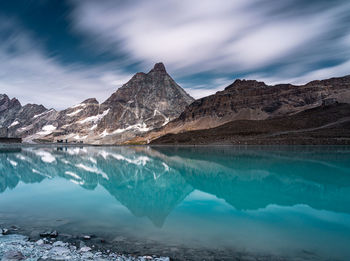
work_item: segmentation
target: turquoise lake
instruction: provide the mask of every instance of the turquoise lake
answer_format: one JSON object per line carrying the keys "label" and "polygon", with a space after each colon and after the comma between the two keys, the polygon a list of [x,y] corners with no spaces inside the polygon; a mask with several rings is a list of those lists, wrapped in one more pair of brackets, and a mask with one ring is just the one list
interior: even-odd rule
{"label": "turquoise lake", "polygon": [[220,249],[272,255],[309,260],[350,260],[350,147],[232,147],[228,146],[178,147],[70,147],[38,146],[4,147],[0,148],[0,224],[12,224],[35,229],[52,228],[73,234],[86,233],[101,235],[116,242],[129,239],[133,242],[153,242],[181,250],[182,246],[199,249]]}

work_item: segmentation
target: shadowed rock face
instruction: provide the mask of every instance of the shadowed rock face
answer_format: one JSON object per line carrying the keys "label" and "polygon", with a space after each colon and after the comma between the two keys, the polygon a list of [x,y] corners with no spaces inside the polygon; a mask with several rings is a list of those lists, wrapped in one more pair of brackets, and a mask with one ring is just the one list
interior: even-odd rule
{"label": "shadowed rock face", "polygon": [[190,131],[173,134],[167,134],[150,142],[153,144],[231,144],[274,145],[310,145],[315,144],[346,145],[350,145],[350,104],[339,103],[328,105],[324,105],[309,109],[296,114],[280,117],[275,117],[263,120],[238,120],[229,122],[214,128]]}
{"label": "shadowed rock face", "polygon": [[56,113],[54,109],[48,110],[42,105],[32,104],[27,104],[23,107],[18,100],[14,98],[10,100],[7,95],[3,94],[4,95],[0,95],[0,127],[9,129],[7,130],[8,136],[17,136],[24,137],[35,133],[41,130],[41,128],[45,125],[52,115]]}
{"label": "shadowed rock face", "polygon": [[161,127],[178,116],[193,100],[169,75],[166,71],[163,63],[157,63],[149,73],[138,73],[132,77],[130,81],[125,84],[109,97],[101,106],[102,110],[110,109],[109,113],[101,121],[98,126],[98,130],[102,131],[106,130],[109,132],[122,133],[125,129],[129,127],[130,131],[141,132]]}
{"label": "shadowed rock face", "polygon": [[237,80],[223,90],[209,96],[196,100],[188,106],[184,110],[179,117],[160,129],[146,134],[142,137],[135,139],[135,142],[144,142],[156,139],[167,134],[175,134],[195,130],[200,130],[214,128],[229,122],[244,120],[263,120],[291,115],[325,105],[330,105],[336,103],[350,103],[350,76],[340,77],[319,81],[313,81],[307,84],[299,86],[288,84],[282,84],[271,86],[267,85],[263,82],[252,80]]}
{"label": "shadowed rock face", "polygon": [[350,102],[350,76],[340,78],[336,78],[320,81],[314,81],[302,86],[297,86],[289,84],[282,84],[269,86],[262,82],[248,80],[237,80],[222,91],[210,96],[197,100],[188,107],[180,116],[178,122],[186,122],[195,121],[204,118],[216,118],[217,125],[228,121],[237,120],[260,120],[273,117],[292,114],[321,105],[323,100],[327,98],[333,98],[339,102]]}
{"label": "shadowed rock face", "polygon": [[58,139],[83,140],[84,142],[108,144],[120,143],[137,135],[162,126],[177,117],[193,100],[167,73],[163,64],[158,62],[149,73],[138,73],[134,75],[130,81],[125,84],[109,97],[106,101],[99,105],[95,98],[88,99],[77,105],[60,112],[56,120],[53,125],[58,125],[54,132],[46,137],[52,140]]}
{"label": "shadowed rock face", "polygon": [[0,124],[4,126],[6,126],[10,123],[16,118],[16,114],[18,113],[21,108],[21,105],[18,100],[14,98],[10,100],[8,96],[5,94],[0,94]]}
{"label": "shadowed rock face", "polygon": [[252,80],[237,80],[223,90],[215,94],[195,101],[179,116],[179,121],[191,121],[205,117],[214,117],[225,120],[231,118],[231,120],[245,119],[248,120],[256,120],[295,113],[310,108],[321,105],[323,100],[327,98],[333,98],[339,102],[345,102],[350,103],[350,76],[340,78],[336,78],[320,81],[314,81],[302,86],[297,86],[289,84],[282,84],[271,86],[266,85],[265,83]]}

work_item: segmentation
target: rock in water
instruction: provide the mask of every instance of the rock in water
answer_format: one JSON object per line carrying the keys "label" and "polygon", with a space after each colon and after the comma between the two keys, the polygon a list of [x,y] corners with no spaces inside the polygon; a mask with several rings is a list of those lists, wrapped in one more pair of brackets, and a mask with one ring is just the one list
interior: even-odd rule
{"label": "rock in water", "polygon": [[91,248],[89,247],[83,247],[81,248],[80,248],[79,252],[86,252],[91,251]]}
{"label": "rock in water", "polygon": [[40,233],[40,237],[45,237],[56,238],[58,236],[58,232],[56,230],[54,231],[46,231],[42,233]]}
{"label": "rock in water", "polygon": [[4,228],[2,229],[0,229],[0,234],[4,235],[8,235],[10,232],[8,229]]}

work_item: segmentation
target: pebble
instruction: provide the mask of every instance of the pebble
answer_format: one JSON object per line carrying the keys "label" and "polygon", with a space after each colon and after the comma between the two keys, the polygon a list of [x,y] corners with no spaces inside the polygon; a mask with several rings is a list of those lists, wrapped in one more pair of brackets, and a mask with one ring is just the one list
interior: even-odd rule
{"label": "pebble", "polygon": [[68,244],[61,241],[57,241],[55,242],[51,245],[56,246],[64,247],[68,245]]}
{"label": "pebble", "polygon": [[14,225],[13,225],[9,228],[13,231],[16,231],[20,228],[18,227]]}
{"label": "pebble", "polygon": [[41,240],[36,241],[36,244],[39,245],[39,246],[44,244],[44,240],[40,239]]}
{"label": "pebble", "polygon": [[46,231],[42,233],[40,233],[40,236],[43,237],[56,238],[58,236],[58,232],[55,230],[53,231]]}
{"label": "pebble", "polygon": [[68,248],[60,246],[55,246],[50,250],[50,254],[57,256],[68,256],[66,255],[70,254],[70,250]]}
{"label": "pebble", "polygon": [[9,229],[3,228],[1,229],[0,230],[2,231],[0,231],[2,235],[8,235],[10,233]]}
{"label": "pebble", "polygon": [[91,250],[91,248],[89,247],[82,247],[82,249],[81,247],[79,251],[82,252],[87,252]]}

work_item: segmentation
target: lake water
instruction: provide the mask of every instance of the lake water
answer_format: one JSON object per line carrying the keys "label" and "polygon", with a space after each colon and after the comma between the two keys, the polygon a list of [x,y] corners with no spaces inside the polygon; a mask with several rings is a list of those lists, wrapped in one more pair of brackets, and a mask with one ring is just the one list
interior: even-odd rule
{"label": "lake water", "polygon": [[129,240],[128,250],[142,252],[141,248],[152,243],[171,252],[194,249],[211,250],[213,255],[222,251],[231,251],[281,256],[286,258],[302,260],[350,260],[350,147],[344,147],[178,147],[12,147],[0,148],[0,224],[13,224],[39,231],[45,228],[51,228],[74,235],[83,234],[99,235],[120,246]]}

